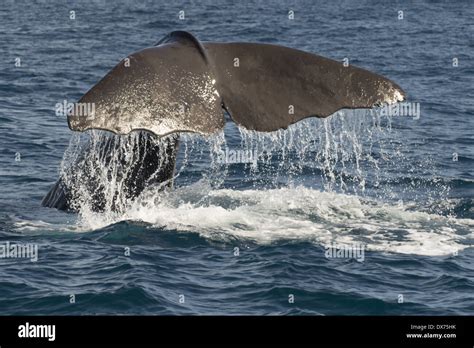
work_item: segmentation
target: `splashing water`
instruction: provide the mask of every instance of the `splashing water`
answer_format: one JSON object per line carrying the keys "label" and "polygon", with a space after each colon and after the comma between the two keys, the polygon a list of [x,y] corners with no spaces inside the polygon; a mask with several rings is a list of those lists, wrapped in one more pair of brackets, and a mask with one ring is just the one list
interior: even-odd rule
{"label": "splashing water", "polygon": [[[181,142],[175,175],[176,190],[163,192],[156,184],[149,187],[134,201],[125,195],[129,165],[143,160],[143,154],[136,150],[140,133],[118,136],[96,131],[74,135],[61,165],[64,180],[73,185],[81,207],[78,222],[79,230],[97,229],[124,220],[142,221],[161,228],[198,233],[206,237],[224,240],[231,238],[249,239],[258,243],[270,243],[282,239],[307,240],[318,244],[363,242],[372,250],[431,255],[444,255],[467,247],[472,236],[472,221],[467,219],[455,219],[430,212],[429,203],[445,199],[448,193],[448,187],[435,179],[432,161],[428,158],[416,164],[416,170],[411,169],[403,154],[406,149],[393,130],[391,117],[381,115],[376,110],[352,110],[338,113],[327,119],[308,119],[293,125],[289,129],[270,133],[259,133],[242,129],[232,130],[233,124],[227,124],[226,132],[207,138],[189,133],[181,134]],[[96,214],[91,204],[94,197],[88,186],[90,180],[96,181],[104,190],[105,210]],[[254,163],[236,163],[221,155],[230,149],[256,154]],[[165,139],[151,138],[162,149]],[[251,184],[254,189],[239,189],[242,183]],[[425,195],[420,197],[420,187],[426,187]],[[162,152],[163,164],[170,159]],[[111,146],[104,148],[103,142],[111,142]]]}
{"label": "splashing water", "polygon": [[[159,175],[159,170],[169,164],[171,159],[166,149],[173,136],[163,138],[153,137],[143,132],[134,132],[126,136],[118,136],[106,132],[93,130],[86,135],[75,133],[72,138],[62,161],[60,174],[63,181],[71,192],[72,209],[83,211],[101,210],[106,213],[112,211],[122,212],[127,209],[133,198],[133,192],[141,184],[138,174],[145,169],[151,152],[154,160],[158,160],[157,170],[148,177],[146,182],[153,182],[153,179]],[[164,182],[159,184],[160,188],[169,182]]]}

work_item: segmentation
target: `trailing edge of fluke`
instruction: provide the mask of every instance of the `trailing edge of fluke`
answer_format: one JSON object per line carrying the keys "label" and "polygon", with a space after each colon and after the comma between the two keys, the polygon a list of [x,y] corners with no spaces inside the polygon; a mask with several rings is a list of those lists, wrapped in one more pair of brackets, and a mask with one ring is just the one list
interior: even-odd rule
{"label": "trailing edge of fluke", "polygon": [[251,43],[223,43],[201,42],[188,32],[175,30],[152,47],[146,48],[130,55],[126,64],[122,61],[80,99],[78,103],[94,103],[94,115],[80,115],[72,113],[67,117],[70,130],[104,129],[119,134],[126,134],[134,130],[146,130],[160,136],[176,132],[194,132],[202,134],[211,134],[224,128],[225,120],[223,112],[224,108],[236,123],[248,129],[267,132],[284,128],[307,117],[326,117],[341,109],[368,108],[404,100],[405,94],[398,85],[386,78],[369,71],[306,52],[276,45]]}

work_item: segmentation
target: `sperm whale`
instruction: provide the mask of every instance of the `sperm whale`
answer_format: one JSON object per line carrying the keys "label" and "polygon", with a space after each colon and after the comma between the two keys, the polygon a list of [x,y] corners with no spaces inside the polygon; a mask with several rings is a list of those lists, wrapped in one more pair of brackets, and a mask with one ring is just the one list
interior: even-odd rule
{"label": "sperm whale", "polygon": [[[342,109],[370,108],[403,101],[406,93],[394,82],[370,71],[300,50],[271,44],[202,42],[187,31],[173,31],[153,46],[131,54],[112,69],[78,101],[78,105],[93,105],[93,112],[81,113],[79,108],[73,108],[67,118],[70,130],[82,132],[93,128],[124,135],[136,130],[141,132],[132,150],[143,154],[140,161],[128,164],[124,156],[122,164],[129,167],[125,188],[127,197],[134,199],[149,185],[158,184],[165,188],[171,186],[179,143],[179,132],[190,132],[208,135],[224,130],[225,122],[224,111],[228,114],[233,122],[247,129],[262,132],[270,132],[285,128],[307,117],[327,117]],[[59,179],[42,201],[43,206],[75,211],[80,210],[73,187],[75,182]],[[91,178],[90,183],[95,198],[94,209],[100,211],[103,207],[101,185]],[[112,148],[111,140],[103,142],[103,149]],[[156,138],[165,139],[158,144],[165,149],[157,149]],[[83,151],[92,151],[87,146]]]}

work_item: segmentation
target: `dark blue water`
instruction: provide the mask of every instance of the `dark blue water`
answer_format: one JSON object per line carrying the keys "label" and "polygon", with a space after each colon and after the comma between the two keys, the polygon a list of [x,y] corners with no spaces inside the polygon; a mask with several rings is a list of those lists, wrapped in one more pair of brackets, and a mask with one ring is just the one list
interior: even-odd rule
{"label": "dark blue water", "polygon": [[[0,258],[0,314],[395,314],[474,314],[474,179],[473,2],[421,1],[382,4],[370,1],[333,3],[308,1],[188,2],[178,3],[143,1],[23,2],[3,1],[0,9],[0,242],[38,245],[38,259]],[[325,120],[306,120],[285,131],[262,136],[227,125],[225,134],[205,139],[186,135],[181,146],[175,192],[161,195],[152,191],[121,212],[69,214],[41,207],[40,202],[58,176],[64,154],[76,151],[73,141],[92,135],[72,135],[64,117],[55,116],[55,104],[66,100],[74,102],[127,54],[151,45],[173,30],[188,30],[202,40],[267,42],[298,48],[363,67],[393,79],[407,92],[409,101],[420,103],[421,117],[383,117],[376,113],[344,111]],[[240,163],[216,164],[216,149],[267,149],[274,155],[258,161],[256,166]],[[364,259],[326,257],[327,247],[334,244],[363,246]],[[295,11],[295,20],[288,20],[289,8]],[[185,11],[185,20],[177,19],[180,10]],[[75,19],[70,19],[70,10],[75,10]]]}

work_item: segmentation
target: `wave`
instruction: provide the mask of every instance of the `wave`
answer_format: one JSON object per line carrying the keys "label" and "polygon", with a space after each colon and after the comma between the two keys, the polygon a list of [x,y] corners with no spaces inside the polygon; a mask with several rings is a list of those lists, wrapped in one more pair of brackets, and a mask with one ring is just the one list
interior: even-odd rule
{"label": "wave", "polygon": [[[94,231],[124,221],[141,221],[160,231],[192,232],[211,240],[228,241],[238,239],[251,241],[260,244],[269,244],[284,240],[309,242],[321,245],[362,243],[368,250],[436,256],[452,254],[471,246],[474,222],[471,218],[472,202],[464,202],[458,212],[449,205],[460,206],[455,202],[446,203],[451,184],[432,174],[433,165],[432,158],[413,163],[405,157],[406,147],[391,130],[391,120],[373,112],[348,111],[334,115],[329,119],[308,119],[292,126],[288,130],[262,134],[237,128],[231,124],[224,133],[208,138],[185,134],[181,136],[182,150],[178,158],[176,177],[177,188],[173,191],[163,192],[151,186],[134,201],[120,195],[127,173],[109,169],[109,163],[103,160],[102,148],[98,144],[113,136],[100,131],[95,131],[73,136],[61,164],[61,172],[65,180],[78,175],[77,165],[71,170],[71,165],[81,154],[88,140],[92,149],[84,158],[95,171],[85,171],[86,179],[77,180],[75,190],[80,193],[81,211],[74,224],[56,224],[35,226],[28,223],[15,226],[21,231],[48,230],[78,232]],[[113,138],[116,146],[106,155],[120,164],[119,158],[138,162],[143,160],[129,151],[139,135],[133,133],[127,136]],[[94,212],[87,179],[88,172],[95,172],[95,177],[107,190],[107,207],[116,206],[99,213]],[[257,166],[221,162],[219,155],[230,148],[249,150],[261,155]],[[304,183],[292,179],[299,176]]]}
{"label": "wave", "polygon": [[363,244],[367,250],[433,256],[454,254],[472,245],[474,220],[470,219],[462,219],[416,211],[414,205],[394,205],[333,192],[323,192],[313,189],[301,187],[260,190],[213,189],[201,180],[200,182],[165,194],[158,195],[151,190],[147,192],[124,212],[95,213],[91,211],[84,211],[80,214],[76,231],[88,231],[100,229],[120,221],[140,221],[160,230],[197,233],[204,238],[225,242],[237,239],[250,241],[254,243],[266,245],[281,241],[309,242],[325,246],[334,244],[343,245]]}

